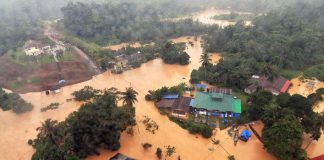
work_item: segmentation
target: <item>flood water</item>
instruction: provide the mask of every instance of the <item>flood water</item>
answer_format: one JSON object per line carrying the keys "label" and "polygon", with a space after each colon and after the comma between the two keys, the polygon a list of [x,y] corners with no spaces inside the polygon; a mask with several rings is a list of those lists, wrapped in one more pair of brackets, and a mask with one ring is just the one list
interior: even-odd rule
{"label": "flood water", "polygon": [[[224,10],[211,8],[200,12],[195,13],[189,16],[185,16],[177,18],[168,19],[166,19],[170,21],[174,21],[191,18],[195,21],[198,21],[204,24],[214,25],[216,24],[222,27],[225,27],[230,25],[234,25],[236,22],[225,20],[221,20],[213,19],[212,17],[216,15],[230,14],[230,11],[228,10]],[[245,12],[237,12],[240,14],[249,14],[251,13]],[[250,25],[251,23],[251,21],[246,21],[246,25]]]}
{"label": "flood water", "polygon": [[[75,102],[66,102],[66,99],[72,98],[71,93],[82,88],[87,85],[100,89],[115,87],[122,90],[131,85],[139,92],[138,98],[139,102],[135,104],[136,110],[136,119],[138,124],[135,128],[135,132],[134,136],[130,136],[123,132],[121,139],[121,149],[117,151],[140,160],[155,159],[155,153],[156,147],[164,148],[164,146],[170,145],[176,147],[176,154],[170,159],[175,159],[180,155],[182,159],[190,160],[205,159],[227,159],[227,155],[226,151],[234,155],[237,159],[244,160],[258,159],[261,157],[266,160],[275,159],[264,150],[262,144],[253,136],[248,143],[240,142],[235,148],[232,141],[225,131],[217,132],[214,137],[220,140],[223,147],[213,145],[210,139],[204,139],[200,136],[192,135],[178,126],[174,123],[168,120],[167,116],[160,115],[153,103],[145,101],[144,97],[148,90],[160,88],[162,86],[170,86],[178,84],[182,82],[188,82],[191,70],[200,67],[199,58],[202,52],[199,38],[197,42],[191,38],[195,45],[193,47],[188,46],[187,51],[191,58],[191,63],[186,66],[164,64],[161,59],[157,59],[144,64],[140,68],[127,71],[122,74],[117,75],[106,72],[96,76],[91,80],[62,88],[62,92],[58,94],[48,96],[41,92],[23,94],[22,97],[26,100],[32,103],[35,107],[33,111],[21,115],[17,115],[10,111],[6,112],[0,111],[0,146],[0,159],[21,160],[30,159],[34,151],[31,146],[27,145],[28,139],[36,137],[37,133],[35,129],[40,126],[41,122],[49,118],[62,121],[66,118],[68,114],[78,109],[81,103]],[[159,130],[154,135],[146,131],[140,121],[143,120],[143,116],[147,116],[156,121],[159,126]],[[92,156],[87,159],[94,160],[106,160],[117,152],[108,151],[102,150],[100,156]],[[58,109],[45,112],[40,112],[40,108],[48,105],[53,102],[58,102],[62,105]],[[146,142],[151,143],[153,146],[150,150],[144,151],[141,144]],[[189,40],[187,36],[173,40],[176,42],[185,42]],[[220,56],[214,53],[211,59],[219,60]]]}

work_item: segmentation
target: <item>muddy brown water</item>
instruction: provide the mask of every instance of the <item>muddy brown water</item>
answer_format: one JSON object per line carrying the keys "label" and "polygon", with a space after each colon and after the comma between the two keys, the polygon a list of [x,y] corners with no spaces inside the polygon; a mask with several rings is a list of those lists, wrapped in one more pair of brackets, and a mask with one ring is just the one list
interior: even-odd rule
{"label": "muddy brown water", "polygon": [[[224,10],[212,8],[205,10],[200,12],[194,13],[192,15],[180,17],[178,18],[170,18],[165,20],[170,21],[176,21],[190,18],[194,20],[194,21],[198,21],[204,24],[213,25],[217,24],[218,25],[222,27],[226,27],[227,26],[236,24],[237,23],[232,21],[226,20],[221,20],[213,19],[213,16],[217,15],[230,14],[230,11],[228,10]],[[246,12],[237,12],[240,14],[250,14],[252,13]],[[246,25],[251,25],[251,21],[246,21]]]}
{"label": "muddy brown water", "polygon": [[[36,137],[37,133],[35,129],[40,126],[41,122],[49,118],[62,121],[72,112],[78,109],[81,104],[77,102],[66,102],[66,99],[72,98],[71,93],[82,88],[83,86],[88,85],[101,89],[115,87],[122,90],[131,85],[139,92],[138,101],[135,105],[136,109],[136,119],[138,124],[135,128],[134,137],[123,133],[120,140],[121,144],[120,152],[140,160],[155,159],[155,151],[158,146],[163,149],[166,145],[176,146],[176,153],[170,159],[175,159],[180,155],[182,159],[188,160],[221,159],[227,159],[228,153],[235,155],[236,158],[242,160],[255,160],[261,158],[267,160],[271,160],[275,158],[265,151],[262,144],[253,135],[248,143],[240,142],[235,148],[232,141],[225,131],[218,131],[213,137],[220,140],[222,147],[213,145],[210,139],[205,139],[197,135],[192,135],[172,122],[165,116],[159,114],[158,110],[154,107],[153,103],[145,101],[144,96],[148,90],[160,88],[162,86],[168,86],[175,85],[182,82],[188,82],[191,70],[200,67],[199,58],[202,52],[199,38],[197,42],[191,38],[195,43],[194,47],[188,46],[187,51],[191,58],[191,63],[185,66],[164,64],[161,59],[157,59],[144,64],[139,68],[124,72],[123,74],[117,75],[106,72],[96,76],[91,80],[62,88],[62,92],[58,94],[48,96],[41,92],[22,94],[23,98],[32,103],[35,107],[32,112],[17,115],[10,111],[6,112],[0,111],[0,146],[0,159],[9,160],[21,160],[30,159],[34,151],[32,147],[27,144],[28,139]],[[153,119],[159,125],[159,129],[156,134],[152,134],[146,131],[141,122],[143,116],[147,116]],[[100,150],[101,155],[88,157],[89,160],[106,160],[117,152],[104,150]],[[40,112],[40,108],[46,106],[53,102],[58,102],[61,104],[59,109],[45,112]],[[151,143],[153,147],[145,151],[141,145],[146,142]],[[184,42],[188,41],[188,37],[183,37],[175,40],[177,42]],[[217,54],[212,54],[214,60],[219,60],[220,56]]]}

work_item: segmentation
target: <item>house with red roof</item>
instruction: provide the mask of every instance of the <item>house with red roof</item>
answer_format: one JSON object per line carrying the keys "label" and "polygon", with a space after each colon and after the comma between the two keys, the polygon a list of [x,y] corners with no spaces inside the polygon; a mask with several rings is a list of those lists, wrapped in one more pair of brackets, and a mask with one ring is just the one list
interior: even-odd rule
{"label": "house with red roof", "polygon": [[271,79],[265,76],[252,76],[251,82],[253,83],[246,87],[244,91],[249,94],[254,93],[257,89],[259,87],[264,90],[268,91],[275,95],[279,95],[281,93],[285,93],[288,89],[291,84],[291,82],[285,78],[281,76],[275,77]]}

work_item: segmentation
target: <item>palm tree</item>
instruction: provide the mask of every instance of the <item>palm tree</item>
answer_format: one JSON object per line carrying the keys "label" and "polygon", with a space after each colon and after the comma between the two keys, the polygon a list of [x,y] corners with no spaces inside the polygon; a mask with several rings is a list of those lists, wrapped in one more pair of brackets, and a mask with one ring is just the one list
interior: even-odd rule
{"label": "palm tree", "polygon": [[123,95],[119,98],[123,100],[123,102],[126,106],[133,107],[134,103],[138,101],[136,96],[138,95],[138,92],[137,92],[131,87],[128,88],[127,87],[125,92],[121,92],[121,95]]}
{"label": "palm tree", "polygon": [[206,76],[207,72],[206,74],[207,71],[206,70],[207,68],[210,64],[211,59],[210,58],[208,54],[209,53],[204,52],[200,57],[200,63],[201,61],[203,68],[204,66],[205,74],[205,79],[206,81]]}
{"label": "palm tree", "polygon": [[39,127],[35,130],[39,131],[38,137],[48,137],[51,142],[56,145],[58,145],[58,142],[57,141],[59,137],[58,132],[56,127],[58,123],[58,121],[49,119],[47,119],[44,123],[43,121],[41,127]]}

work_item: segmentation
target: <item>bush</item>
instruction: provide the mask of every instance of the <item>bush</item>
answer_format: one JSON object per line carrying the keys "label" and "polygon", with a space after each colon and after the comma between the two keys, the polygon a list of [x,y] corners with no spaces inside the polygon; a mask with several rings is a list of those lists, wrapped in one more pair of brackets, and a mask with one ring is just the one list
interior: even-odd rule
{"label": "bush", "polygon": [[33,143],[33,140],[31,139],[29,139],[27,143],[30,145],[34,144]]}
{"label": "bush", "polygon": [[151,90],[147,92],[149,93],[145,96],[145,98],[146,100],[151,101],[160,101],[165,94],[171,94],[169,93],[182,95],[186,89],[186,84],[184,83],[180,83],[180,84],[175,86],[169,87],[165,87],[165,86],[161,88],[154,91]]}
{"label": "bush", "polygon": [[205,138],[210,138],[212,136],[212,132],[213,128],[205,124],[202,124],[196,123],[190,120],[184,120],[180,119],[170,116],[169,115],[169,119],[174,122],[178,124],[181,128],[188,130],[190,134],[200,134]]}
{"label": "bush", "polygon": [[235,159],[234,155],[230,155],[229,157],[228,155],[228,160],[235,160]]}
{"label": "bush", "polygon": [[33,109],[33,105],[32,104],[27,102],[21,98],[18,94],[12,93],[7,94],[6,92],[1,89],[0,90],[0,107],[5,111],[12,109],[16,114],[27,112],[32,110]]}
{"label": "bush", "polygon": [[153,146],[151,144],[146,142],[147,143],[142,144],[142,147],[146,150],[150,148],[151,147]]}
{"label": "bush", "polygon": [[162,150],[159,148],[158,147],[155,153],[157,157],[159,160],[162,159]]}
{"label": "bush", "polygon": [[93,88],[89,86],[85,86],[84,88],[78,91],[73,92],[72,94],[75,98],[75,100],[80,101],[86,101],[91,99],[98,95],[99,92],[100,94],[100,91]]}
{"label": "bush", "polygon": [[47,110],[51,110],[58,109],[58,108],[60,104],[58,103],[51,103],[51,104],[47,106],[40,109],[41,112],[46,112]]}

